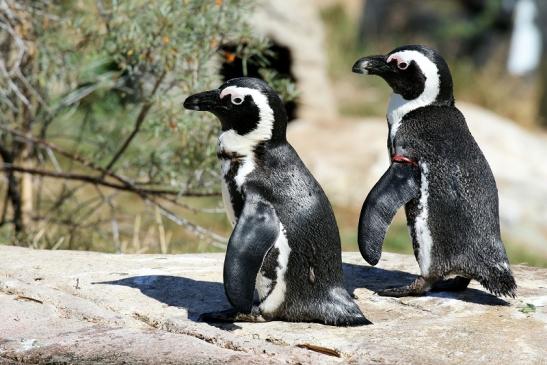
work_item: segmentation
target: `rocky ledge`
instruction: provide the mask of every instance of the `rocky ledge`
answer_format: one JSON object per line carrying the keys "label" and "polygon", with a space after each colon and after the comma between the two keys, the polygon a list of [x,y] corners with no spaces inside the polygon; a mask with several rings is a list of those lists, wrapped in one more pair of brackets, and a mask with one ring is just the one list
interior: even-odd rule
{"label": "rocky ledge", "polygon": [[521,364],[542,363],[547,357],[547,270],[523,266],[514,266],[520,294],[516,299],[499,299],[487,293],[476,284],[460,294],[440,293],[417,298],[384,298],[373,294],[376,289],[412,280],[418,269],[413,257],[386,253],[377,267],[369,267],[357,253],[344,253],[344,268],[348,289],[354,293],[361,308],[374,325],[349,328],[340,328],[308,323],[239,323],[213,326],[195,321],[200,313],[229,307],[221,283],[223,258],[221,254],[155,255],[113,255],[87,252],[41,251],[0,245],[0,363],[100,363],[104,364],[235,363],[255,364],[274,363],[393,363],[407,364],[470,363],[504,363]]}

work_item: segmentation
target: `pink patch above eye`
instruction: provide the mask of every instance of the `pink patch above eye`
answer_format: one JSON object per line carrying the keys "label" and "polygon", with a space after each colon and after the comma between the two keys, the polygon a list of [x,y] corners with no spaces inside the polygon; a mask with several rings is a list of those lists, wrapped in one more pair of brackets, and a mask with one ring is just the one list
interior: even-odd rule
{"label": "pink patch above eye", "polygon": [[230,95],[232,90],[231,91],[228,87],[227,89],[224,89],[220,94],[220,99],[223,99],[226,95]]}
{"label": "pink patch above eye", "polygon": [[[232,87],[228,87],[221,92],[220,95],[220,99],[222,99],[226,96],[230,95],[232,103],[234,100],[238,98],[242,100],[244,100],[246,96],[245,92],[244,92],[236,87],[230,86]],[[237,104],[239,103],[234,103]]]}
{"label": "pink patch above eye", "polygon": [[390,55],[387,59],[387,63],[389,63],[394,60],[396,61],[398,66],[399,66],[399,64],[403,63],[407,65],[409,64],[399,56],[397,55]]}

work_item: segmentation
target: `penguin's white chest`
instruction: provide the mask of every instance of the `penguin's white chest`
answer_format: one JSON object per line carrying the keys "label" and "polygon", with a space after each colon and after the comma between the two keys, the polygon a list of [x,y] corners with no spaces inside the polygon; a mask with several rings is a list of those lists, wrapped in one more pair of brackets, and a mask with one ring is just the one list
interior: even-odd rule
{"label": "penguin's white chest", "polygon": [[221,183],[222,196],[225,209],[228,219],[233,227],[234,225],[235,227],[236,219],[234,210],[231,196],[229,190],[227,180],[227,174],[230,169],[231,161],[229,160],[222,160],[221,163],[222,180]]}
{"label": "penguin's white chest", "polygon": [[433,241],[429,227],[429,200],[428,202],[429,194],[429,187],[428,176],[429,172],[428,165],[424,162],[420,163],[421,175],[420,198],[418,207],[420,211],[415,220],[414,226],[415,232],[415,236],[419,246],[418,262],[423,276],[427,276],[429,273],[429,269],[431,265],[431,253],[433,245]]}
{"label": "penguin's white chest", "polygon": [[237,221],[234,209],[232,193],[230,190],[229,183],[234,182],[237,189],[241,194],[241,189],[246,180],[248,174],[254,170],[255,165],[252,150],[248,145],[245,138],[236,134],[232,129],[221,134],[218,141],[218,151],[220,155],[237,156],[237,159],[225,158],[221,159],[221,172],[222,178],[221,185],[223,201],[228,219],[234,227]]}

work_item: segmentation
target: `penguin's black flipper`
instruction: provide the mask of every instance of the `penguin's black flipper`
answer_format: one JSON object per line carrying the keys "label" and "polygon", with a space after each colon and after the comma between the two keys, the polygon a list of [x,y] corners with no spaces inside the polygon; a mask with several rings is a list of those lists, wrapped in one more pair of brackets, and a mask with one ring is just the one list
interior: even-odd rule
{"label": "penguin's black flipper", "polygon": [[247,200],[228,243],[224,266],[224,285],[226,294],[231,304],[239,311],[243,313],[250,313],[252,309],[256,278],[258,272],[262,264],[265,255],[275,242],[280,233],[280,222],[272,205],[268,202],[247,196]]}
{"label": "penguin's black flipper", "polygon": [[379,261],[381,255],[382,245],[389,225],[398,209],[412,199],[419,195],[420,187],[420,171],[418,167],[414,165],[405,163],[394,162],[369,193],[363,205],[360,216],[358,230],[358,242],[360,251],[363,257],[369,264],[374,265]]}

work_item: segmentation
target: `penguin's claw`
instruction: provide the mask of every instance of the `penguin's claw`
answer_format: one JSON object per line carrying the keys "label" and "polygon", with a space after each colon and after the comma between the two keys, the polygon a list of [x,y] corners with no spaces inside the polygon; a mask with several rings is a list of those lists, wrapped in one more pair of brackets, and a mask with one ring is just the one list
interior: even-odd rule
{"label": "penguin's claw", "polygon": [[412,283],[406,286],[393,288],[389,288],[382,290],[377,291],[376,294],[380,296],[393,297],[418,296],[422,296],[427,292],[430,287],[430,281],[420,276]]}
{"label": "penguin's claw", "polygon": [[377,291],[376,294],[380,296],[391,297],[397,297],[416,296],[420,296],[425,294],[425,290],[424,292],[419,292],[409,287],[411,286],[404,286],[402,287],[392,288],[388,288],[383,290]]}
{"label": "penguin's claw", "polygon": [[245,322],[264,322],[266,321],[259,312],[258,307],[253,307],[251,313],[241,313],[234,309],[229,309],[221,311],[212,312],[204,313],[199,316],[198,321],[202,322],[213,323],[222,323]]}

